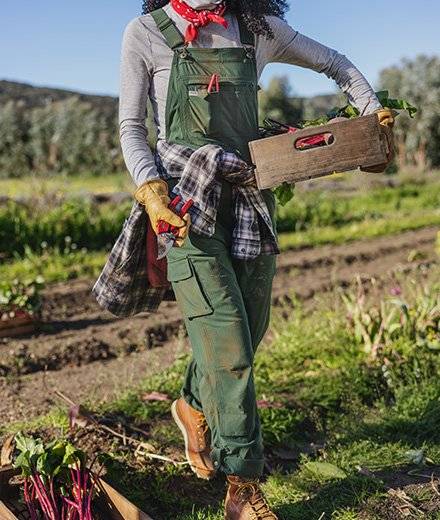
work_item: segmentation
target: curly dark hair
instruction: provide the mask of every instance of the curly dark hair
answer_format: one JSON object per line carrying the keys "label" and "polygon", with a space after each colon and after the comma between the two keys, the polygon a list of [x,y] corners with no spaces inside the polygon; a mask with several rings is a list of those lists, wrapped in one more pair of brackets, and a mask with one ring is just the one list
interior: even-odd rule
{"label": "curly dark hair", "polygon": [[[272,39],[274,35],[265,17],[267,15],[275,16],[283,18],[288,8],[288,4],[287,0],[226,0],[227,8],[241,17],[250,31],[256,34],[265,36]],[[143,15],[165,6],[170,0],[143,0]]]}

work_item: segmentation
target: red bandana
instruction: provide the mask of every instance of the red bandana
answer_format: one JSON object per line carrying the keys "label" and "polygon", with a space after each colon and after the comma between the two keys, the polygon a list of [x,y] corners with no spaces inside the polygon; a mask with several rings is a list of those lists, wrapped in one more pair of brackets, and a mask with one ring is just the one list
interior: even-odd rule
{"label": "red bandana", "polygon": [[171,4],[173,8],[181,17],[190,22],[185,35],[185,42],[189,43],[195,40],[198,35],[198,28],[203,27],[212,22],[217,23],[227,28],[228,24],[226,20],[223,18],[226,8],[225,2],[220,3],[217,7],[211,10],[207,9],[201,10],[197,10],[190,7],[182,0],[171,0]]}

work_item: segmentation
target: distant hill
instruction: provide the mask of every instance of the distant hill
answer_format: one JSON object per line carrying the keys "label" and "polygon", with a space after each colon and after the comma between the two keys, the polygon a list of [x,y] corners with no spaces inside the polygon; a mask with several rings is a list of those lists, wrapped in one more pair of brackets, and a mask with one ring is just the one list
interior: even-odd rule
{"label": "distant hill", "polygon": [[[77,98],[81,101],[89,103],[96,109],[105,111],[107,114],[117,111],[118,97],[86,94],[68,90],[55,88],[34,86],[30,84],[0,80],[0,105],[10,101],[19,102],[28,108],[34,108],[48,105],[53,102],[60,101],[73,97]],[[344,98],[339,94],[332,94],[303,98],[299,98],[304,102],[305,118],[308,119],[319,117],[335,106],[344,103]]]}
{"label": "distant hill", "polygon": [[95,108],[103,111],[107,113],[116,111],[118,101],[116,97],[108,96],[86,94],[68,90],[48,87],[40,87],[24,83],[0,80],[0,105],[10,101],[18,102],[23,106],[30,108],[42,107],[54,102],[63,100],[74,97],[83,102],[87,102]]}

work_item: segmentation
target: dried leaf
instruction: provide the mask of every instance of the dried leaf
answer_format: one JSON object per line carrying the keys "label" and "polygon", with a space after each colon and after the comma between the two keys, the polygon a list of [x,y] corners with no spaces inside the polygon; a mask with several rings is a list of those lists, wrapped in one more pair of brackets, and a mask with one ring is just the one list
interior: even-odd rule
{"label": "dried leaf", "polygon": [[141,399],[144,401],[158,401],[167,402],[171,400],[171,398],[166,394],[154,391],[154,392],[142,394]]}
{"label": "dried leaf", "polygon": [[0,467],[7,466],[11,464],[12,462],[12,457],[15,447],[14,435],[7,437],[3,444],[0,455]]}
{"label": "dried leaf", "polygon": [[75,427],[83,428],[90,424],[94,422],[92,418],[88,412],[80,405],[74,405],[70,406],[68,415],[69,417],[69,425],[71,430]]}
{"label": "dried leaf", "polygon": [[257,400],[257,404],[258,408],[262,409],[266,409],[270,408],[277,409],[284,408],[283,404],[279,402],[270,401],[266,400]]}

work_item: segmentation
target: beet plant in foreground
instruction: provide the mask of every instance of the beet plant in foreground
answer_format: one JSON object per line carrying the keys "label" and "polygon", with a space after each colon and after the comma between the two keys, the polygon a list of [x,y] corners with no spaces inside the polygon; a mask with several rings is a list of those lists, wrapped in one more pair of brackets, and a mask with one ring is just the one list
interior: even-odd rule
{"label": "beet plant in foreground", "polygon": [[96,481],[87,465],[86,455],[65,440],[56,440],[44,445],[41,439],[26,437],[20,433],[15,437],[18,454],[13,465],[20,469],[24,478],[24,500],[28,508],[31,520],[93,520],[92,511],[92,501]]}

